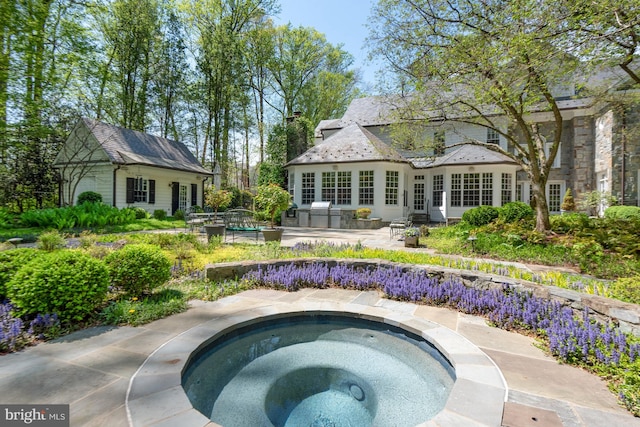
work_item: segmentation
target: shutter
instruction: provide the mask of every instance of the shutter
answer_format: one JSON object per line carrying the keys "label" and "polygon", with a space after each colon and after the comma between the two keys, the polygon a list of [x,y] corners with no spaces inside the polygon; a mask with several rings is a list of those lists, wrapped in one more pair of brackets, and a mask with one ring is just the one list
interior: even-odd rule
{"label": "shutter", "polygon": [[155,189],[156,188],[155,184],[156,184],[155,180],[149,180],[148,182],[149,188],[148,203],[153,204],[155,203],[155,198],[156,194]]}
{"label": "shutter", "polygon": [[134,178],[127,177],[126,180],[126,204],[130,204],[134,203]]}
{"label": "shutter", "polygon": [[191,184],[191,206],[194,206],[198,204],[198,200],[197,193],[198,188],[197,184]]}

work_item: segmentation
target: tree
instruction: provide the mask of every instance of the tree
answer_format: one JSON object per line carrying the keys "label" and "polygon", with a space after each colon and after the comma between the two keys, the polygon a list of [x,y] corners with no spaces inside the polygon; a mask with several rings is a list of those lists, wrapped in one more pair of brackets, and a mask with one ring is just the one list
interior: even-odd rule
{"label": "tree", "polygon": [[[463,0],[452,2],[444,0],[380,0],[374,9],[370,40],[374,52],[384,57],[397,77],[399,87],[412,93],[403,99],[402,119],[412,122],[433,118],[455,124],[471,124],[493,129],[508,141],[510,150],[469,138],[464,143],[480,145],[508,156],[520,165],[530,180],[537,213],[536,229],[543,232],[550,229],[549,214],[545,190],[550,171],[562,139],[563,117],[552,92],[554,88],[572,85],[570,80],[579,62],[553,45],[558,28],[546,20],[552,13],[550,4],[533,0],[493,0],[489,1]],[[549,116],[548,122],[541,124],[532,114],[543,112]],[[508,127],[501,121],[508,120]]]}
{"label": "tree", "polygon": [[351,55],[327,42],[325,36],[313,28],[305,27],[294,28],[289,24],[275,28],[274,39],[274,53],[267,65],[271,75],[271,86],[277,98],[270,101],[270,105],[279,112],[283,120],[294,115],[298,111],[302,112],[315,123],[322,119],[343,113],[349,103],[358,94],[355,88],[356,74],[348,69],[354,60]]}
{"label": "tree", "polygon": [[601,0],[596,2],[588,0],[564,0],[560,2],[553,1],[557,11],[555,18],[564,20],[564,35],[561,39],[575,54],[599,64],[603,64],[620,67],[631,79],[635,86],[640,86],[640,73],[638,67],[640,48],[640,4],[635,0]]}
{"label": "tree", "polygon": [[110,72],[117,83],[118,91],[117,96],[118,104],[118,111],[111,116],[117,117],[118,124],[126,128],[145,132],[149,123],[150,97],[149,92],[153,74],[153,62],[160,26],[160,12],[158,0],[115,0],[109,12],[113,15],[105,21],[103,30],[110,53],[109,62],[113,68]]}

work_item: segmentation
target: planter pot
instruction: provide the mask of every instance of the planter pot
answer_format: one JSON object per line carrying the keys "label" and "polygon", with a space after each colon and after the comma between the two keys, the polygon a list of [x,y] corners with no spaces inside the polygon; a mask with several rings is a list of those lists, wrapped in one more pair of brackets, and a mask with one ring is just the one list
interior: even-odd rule
{"label": "planter pot", "polygon": [[405,247],[411,247],[415,248],[418,247],[418,241],[419,237],[417,236],[406,236],[404,241],[405,245]]}
{"label": "planter pot", "polygon": [[281,228],[263,228],[262,231],[265,242],[273,241],[280,242],[282,237],[283,231],[285,231]]}
{"label": "planter pot", "polygon": [[225,226],[222,224],[207,224],[203,226],[205,230],[207,235],[207,240],[210,240],[212,236],[222,236],[224,233]]}

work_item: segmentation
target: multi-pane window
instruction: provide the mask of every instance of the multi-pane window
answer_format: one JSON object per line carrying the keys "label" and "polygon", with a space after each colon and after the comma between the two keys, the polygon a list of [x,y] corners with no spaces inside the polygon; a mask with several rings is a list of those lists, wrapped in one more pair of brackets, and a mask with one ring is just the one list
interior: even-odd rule
{"label": "multi-pane window", "polygon": [[479,206],[482,201],[482,204],[491,205],[493,196],[493,177],[492,173],[466,173],[464,174],[452,174],[451,191],[451,206]]}
{"label": "multi-pane window", "polygon": [[462,202],[462,174],[452,174],[451,189],[451,206],[461,206]]}
{"label": "multi-pane window", "polygon": [[495,129],[491,128],[487,128],[487,131],[486,142],[492,144],[499,144],[500,142],[500,136],[498,132]]}
{"label": "multi-pane window", "polygon": [[336,177],[335,172],[323,172],[322,174],[321,201],[328,201],[334,204],[336,203],[335,194]]}
{"label": "multi-pane window", "polygon": [[359,171],[359,205],[374,205],[374,171]]}
{"label": "multi-pane window", "polygon": [[288,190],[293,201],[295,194],[295,175],[294,173],[290,173],[288,177]]}
{"label": "multi-pane window", "polygon": [[501,205],[505,205],[507,203],[511,202],[512,188],[512,174],[508,173],[502,173],[501,184]]}
{"label": "multi-pane window", "polygon": [[351,205],[351,188],[352,184],[351,175],[352,177],[351,171],[339,171],[337,179],[337,205]]}
{"label": "multi-pane window", "polygon": [[560,212],[562,194],[561,196],[561,183],[550,183],[548,186],[548,207],[550,212]]}
{"label": "multi-pane window", "polygon": [[386,171],[385,190],[385,205],[398,205],[399,178],[399,172],[395,171]]}
{"label": "multi-pane window", "polygon": [[482,173],[482,185],[481,204],[489,206],[493,204],[493,173]]}
{"label": "multi-pane window", "polygon": [[480,200],[480,173],[465,173],[463,176],[463,206],[479,206]]}
{"label": "multi-pane window", "polygon": [[135,179],[134,184],[134,202],[147,202],[148,188],[148,180],[144,179],[140,177],[140,178]]}
{"label": "multi-pane window", "polygon": [[338,172],[322,172],[322,201],[329,201],[333,204],[342,205],[351,205],[351,171],[342,171]]}
{"label": "multi-pane window", "polygon": [[444,188],[443,175],[433,175],[433,189],[432,193],[433,201],[433,206],[442,206],[443,202],[443,192]]}
{"label": "multi-pane window", "polygon": [[315,173],[311,172],[309,173],[302,173],[301,192],[302,192],[301,197],[301,204],[311,204],[315,199]]}

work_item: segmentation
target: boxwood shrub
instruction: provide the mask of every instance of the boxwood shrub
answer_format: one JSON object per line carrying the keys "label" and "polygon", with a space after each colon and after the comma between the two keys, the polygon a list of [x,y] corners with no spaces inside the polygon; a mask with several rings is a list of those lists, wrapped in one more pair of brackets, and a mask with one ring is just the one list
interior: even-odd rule
{"label": "boxwood shrub", "polygon": [[473,226],[481,226],[486,225],[490,223],[494,220],[498,218],[499,214],[498,208],[491,206],[479,206],[465,211],[462,217],[463,221]]}
{"label": "boxwood shrub", "polygon": [[150,291],[165,282],[170,278],[171,270],[171,262],[165,254],[156,246],[145,244],[131,244],[125,246],[121,249],[111,253],[105,259],[108,266],[112,284],[132,296],[139,296]]}
{"label": "boxwood shrub", "polygon": [[0,253],[0,304],[6,297],[6,285],[12,277],[18,270],[20,267],[40,253],[40,252],[32,248],[20,248],[18,249],[14,249],[2,251]]}
{"label": "boxwood shrub", "polygon": [[78,205],[85,203],[102,203],[103,199],[101,194],[96,192],[90,191],[86,191],[81,193],[78,197],[77,202]]}
{"label": "boxwood shrub", "polygon": [[512,223],[524,219],[532,218],[534,216],[534,212],[530,205],[526,203],[519,201],[515,201],[504,204],[499,210],[499,217],[503,222],[508,223]]}
{"label": "boxwood shrub", "polygon": [[640,207],[634,206],[611,206],[606,209],[604,213],[604,218],[617,219],[640,219]]}
{"label": "boxwood shrub", "polygon": [[108,269],[102,261],[93,258],[83,252],[72,250],[64,250],[48,253],[44,253],[20,267],[7,284],[7,295],[11,301],[17,308],[20,315],[35,315],[39,313],[56,313],[61,322],[65,323],[83,320],[93,313],[105,300],[109,282]]}

